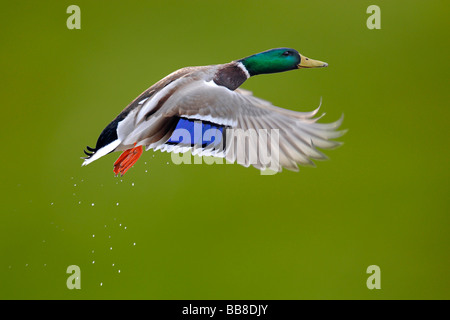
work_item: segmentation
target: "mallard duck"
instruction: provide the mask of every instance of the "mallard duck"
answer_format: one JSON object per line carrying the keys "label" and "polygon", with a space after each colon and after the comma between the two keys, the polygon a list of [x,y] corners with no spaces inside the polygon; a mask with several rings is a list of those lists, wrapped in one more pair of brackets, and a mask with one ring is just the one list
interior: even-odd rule
{"label": "mallard duck", "polygon": [[[320,107],[311,112],[298,112],[276,107],[269,102],[256,97],[249,91],[238,88],[249,78],[256,75],[275,73],[298,69],[328,67],[327,63],[307,58],[291,48],[275,48],[224,64],[182,68],[170,74],[150,87],[130,103],[101,133],[94,148],[86,147],[83,165],[87,165],[103,156],[116,151],[124,151],[114,164],[113,173],[123,175],[135,164],[143,152],[143,148],[178,153],[190,151],[194,154],[221,157],[232,163],[236,162],[247,167],[251,165],[261,170],[269,169],[279,172],[283,167],[298,172],[298,165],[314,165],[311,159],[327,159],[317,148],[328,149],[338,146],[340,142],[329,140],[340,137],[345,131],[336,131],[342,122],[342,118],[332,123],[325,124],[316,122],[320,117],[314,118]],[[273,153],[277,159],[262,159],[261,150],[270,144]],[[244,132],[244,144],[232,143],[235,131]],[[270,132],[264,138],[262,132]],[[276,140],[269,134],[274,133]]]}

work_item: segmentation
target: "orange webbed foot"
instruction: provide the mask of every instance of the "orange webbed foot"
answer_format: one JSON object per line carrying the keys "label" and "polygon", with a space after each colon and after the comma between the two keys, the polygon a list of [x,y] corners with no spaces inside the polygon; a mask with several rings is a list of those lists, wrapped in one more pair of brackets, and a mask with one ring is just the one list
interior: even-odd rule
{"label": "orange webbed foot", "polygon": [[114,168],[113,170],[116,176],[120,173],[122,177],[128,170],[130,168],[135,164],[143,152],[143,150],[142,146],[140,146],[124,151],[116,161],[114,164]]}

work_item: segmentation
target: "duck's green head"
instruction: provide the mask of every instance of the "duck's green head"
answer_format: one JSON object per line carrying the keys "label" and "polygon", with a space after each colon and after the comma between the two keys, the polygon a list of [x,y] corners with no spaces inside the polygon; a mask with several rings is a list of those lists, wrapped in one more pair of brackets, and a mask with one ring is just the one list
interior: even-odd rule
{"label": "duck's green head", "polygon": [[239,60],[245,67],[250,75],[251,76],[261,74],[275,73],[304,68],[310,68],[325,67],[329,65],[324,62],[311,59],[301,55],[296,50],[289,48],[276,48],[278,49],[273,49],[256,54]]}

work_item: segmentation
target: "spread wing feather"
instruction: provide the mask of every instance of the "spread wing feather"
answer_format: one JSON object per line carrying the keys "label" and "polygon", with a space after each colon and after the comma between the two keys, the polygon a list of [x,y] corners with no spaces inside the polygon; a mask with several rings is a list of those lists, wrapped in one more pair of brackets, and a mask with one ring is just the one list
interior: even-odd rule
{"label": "spread wing feather", "polygon": [[[330,149],[338,146],[342,143],[331,140],[342,136],[346,131],[337,131],[344,118],[329,124],[317,123],[318,117],[314,118],[320,108],[307,112],[297,112],[276,107],[269,102],[253,96],[251,92],[241,89],[233,91],[212,82],[200,81],[195,81],[177,88],[175,93],[165,100],[164,106],[157,111],[150,119],[139,119],[134,131],[126,138],[132,141],[143,141],[150,148],[165,150],[164,143],[170,138],[167,129],[174,125],[162,125],[172,119],[186,118],[213,122],[231,129],[256,132],[247,136],[247,141],[244,145],[235,144],[227,148],[224,155],[228,161],[236,162],[244,166],[252,165],[262,170],[269,167],[268,163],[263,163],[259,158],[261,149],[271,147],[278,147],[278,163],[270,163],[270,169],[281,171],[283,167],[294,171],[298,171],[298,164],[311,166],[315,164],[310,159],[323,160],[328,158],[316,148]],[[278,146],[272,146],[269,138],[262,139],[260,132],[278,130],[279,140]],[[171,147],[168,151],[177,152],[180,148]],[[161,128],[166,129],[166,134],[161,134]],[[203,154],[197,147],[196,153]]]}

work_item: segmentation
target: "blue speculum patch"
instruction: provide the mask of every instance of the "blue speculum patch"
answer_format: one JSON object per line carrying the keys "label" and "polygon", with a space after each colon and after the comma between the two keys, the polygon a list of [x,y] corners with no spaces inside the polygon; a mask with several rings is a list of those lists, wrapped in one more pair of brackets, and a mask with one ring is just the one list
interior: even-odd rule
{"label": "blue speculum patch", "polygon": [[171,137],[167,142],[169,144],[178,144],[194,146],[195,145],[205,147],[211,145],[216,146],[221,146],[223,139],[224,126],[219,125],[209,122],[201,121],[192,119],[188,119],[180,118],[180,119]]}

